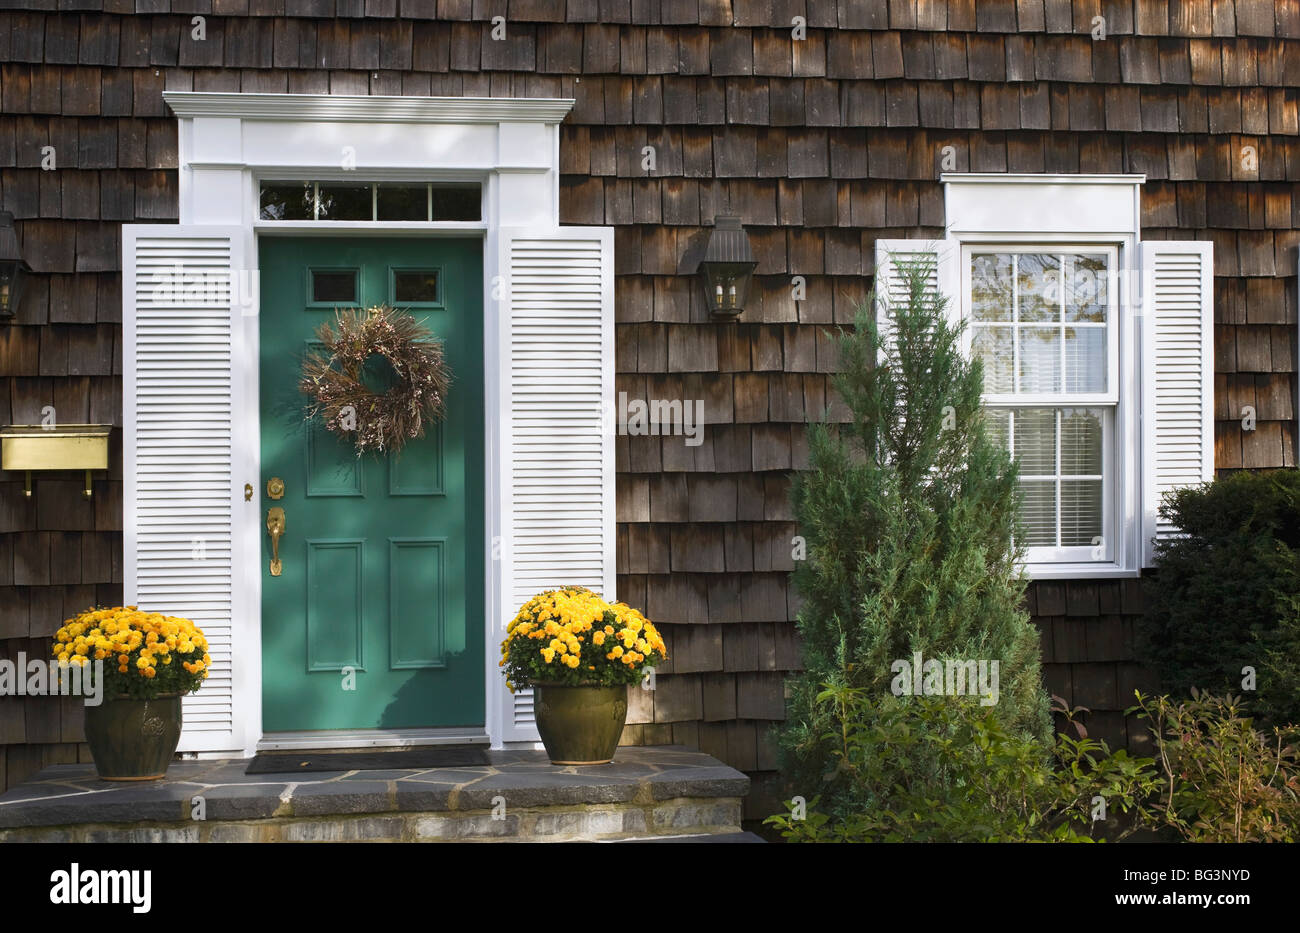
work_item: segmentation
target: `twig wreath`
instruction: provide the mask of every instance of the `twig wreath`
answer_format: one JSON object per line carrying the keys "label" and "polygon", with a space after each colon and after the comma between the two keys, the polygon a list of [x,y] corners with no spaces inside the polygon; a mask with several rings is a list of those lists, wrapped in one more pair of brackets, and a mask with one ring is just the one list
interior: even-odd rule
{"label": "twig wreath", "polygon": [[[310,350],[304,358],[299,390],[311,399],[304,416],[309,420],[320,415],[327,429],[342,438],[352,438],[359,458],[365,451],[398,453],[408,441],[422,437],[427,423],[436,423],[444,417],[446,396],[451,380],[440,343],[433,334],[409,315],[385,304],[367,308],[336,311],[335,325],[322,324],[315,333],[321,346]],[[365,365],[378,357],[386,360],[396,378],[388,391],[377,392],[363,381]]]}

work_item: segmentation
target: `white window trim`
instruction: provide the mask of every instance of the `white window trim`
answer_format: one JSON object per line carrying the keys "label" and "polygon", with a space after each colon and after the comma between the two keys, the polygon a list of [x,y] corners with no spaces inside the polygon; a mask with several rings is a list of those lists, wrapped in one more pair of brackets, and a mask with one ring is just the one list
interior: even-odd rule
{"label": "white window trim", "polygon": [[1075,562],[1087,566],[1108,566],[1115,563],[1115,530],[1121,526],[1115,492],[1123,483],[1122,463],[1115,455],[1113,438],[1120,422],[1119,410],[1123,394],[1119,386],[1120,277],[1117,273],[1120,261],[1118,245],[1102,241],[1045,243],[1027,238],[1002,241],[967,240],[960,245],[960,292],[958,298],[962,319],[969,322],[962,339],[962,351],[968,358],[972,355],[971,258],[975,250],[989,249],[1019,252],[1056,250],[1103,253],[1108,257],[1108,293],[1110,298],[1106,328],[1107,391],[1102,393],[1051,394],[1047,393],[985,394],[985,403],[1001,409],[1092,407],[1108,409],[1107,424],[1103,433],[1103,491],[1102,554],[1100,559],[1092,560],[1092,547],[1036,547],[1027,549],[1027,565],[1036,568]]}
{"label": "white window trim", "polygon": [[[258,235],[392,235],[396,232],[482,236],[485,380],[485,541],[501,540],[506,522],[500,458],[509,421],[503,386],[508,374],[508,332],[492,314],[494,280],[501,268],[500,243],[508,228],[550,229],[559,226],[559,124],[575,103],[572,99],[448,98],[186,92],[165,92],[163,96],[178,119],[180,224],[237,227],[248,233],[238,267],[252,272],[251,282],[242,284],[242,311],[232,334],[232,401],[244,415],[233,428],[233,565],[232,642],[241,659],[235,683],[233,734],[227,748],[200,752],[204,757],[254,754],[263,742],[261,699],[261,514],[238,494],[244,483],[261,484],[258,390]],[[260,220],[260,180],[304,177],[373,180],[480,181],[483,186],[482,222],[280,222]],[[488,561],[485,583],[485,725],[482,731],[496,748],[503,745],[514,706],[497,666],[500,621],[512,610],[503,605],[504,572],[500,561]],[[415,736],[387,729],[388,736],[356,736],[363,745],[405,745],[449,740],[434,734]],[[354,145],[358,170],[340,168],[341,146]],[[613,560],[609,560],[609,592],[613,592]]]}
{"label": "white window trim", "polygon": [[[943,175],[947,249],[961,270],[950,278],[963,319],[968,319],[968,274],[964,260],[969,246],[1047,247],[1064,249],[1108,246],[1116,248],[1116,320],[1107,343],[1118,345],[1109,362],[1115,377],[1111,387],[1117,393],[1109,468],[1113,471],[1114,480],[1106,484],[1111,498],[1104,505],[1115,529],[1104,561],[1025,561],[1023,571],[1034,580],[1140,577],[1143,552],[1141,498],[1143,484],[1141,410],[1140,304],[1137,290],[1140,232],[1140,188],[1144,175],[1035,175],[974,173]],[[963,339],[963,348],[969,357],[969,330]],[[1061,401],[1042,398],[1043,404],[1058,407]]]}

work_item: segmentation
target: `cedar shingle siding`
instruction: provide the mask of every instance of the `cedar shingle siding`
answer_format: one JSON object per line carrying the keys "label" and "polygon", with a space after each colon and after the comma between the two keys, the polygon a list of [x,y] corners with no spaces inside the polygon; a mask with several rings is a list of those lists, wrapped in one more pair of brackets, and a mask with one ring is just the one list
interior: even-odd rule
{"label": "cedar shingle siding", "polygon": [[[0,12],[0,189],[35,275],[15,325],[0,325],[0,421],[32,423],[52,404],[60,421],[121,422],[120,223],[177,220],[177,127],[160,94],[164,90],[574,97],[577,104],[562,128],[561,222],[616,227],[618,388],[633,398],[704,398],[708,428],[698,448],[671,437],[618,438],[618,594],[663,624],[672,656],[653,693],[637,692],[627,741],[694,744],[749,772],[775,767],[763,729],[782,715],[782,674],[798,666],[787,478],[807,461],[803,421],[823,408],[834,360],[823,329],[847,321],[871,284],[875,238],[942,235],[941,156],[951,145],[957,172],[1144,172],[1142,236],[1215,241],[1216,460],[1219,470],[1295,465],[1296,242],[1300,237],[1300,0],[1149,2],[914,0],[243,0],[23,0],[51,12]],[[122,598],[121,465],[83,501],[73,476],[38,481],[34,500],[23,500],[20,475],[4,474],[0,489],[0,652],[40,654],[65,614]],[[1138,582],[1034,585],[1029,604],[1041,624],[1049,688],[1093,709],[1104,734],[1124,738],[1123,708],[1138,674],[1128,658],[1132,617],[1141,611]],[[738,326],[709,323],[695,279],[681,273],[683,253],[717,212],[741,214],[759,260],[755,299]],[[80,710],[0,697],[0,785],[79,754]],[[1258,429],[1241,431],[1241,406],[1256,406]],[[492,41],[489,20],[507,16],[507,40]],[[792,17],[807,17],[807,39],[791,41]],[[791,301],[792,276],[806,278],[807,300]],[[192,16],[206,16],[206,41],[192,40]],[[41,171],[44,146],[54,146],[57,171]],[[655,147],[655,170],[641,170],[644,146]],[[1090,37],[1096,15],[1105,16],[1106,40]]]}

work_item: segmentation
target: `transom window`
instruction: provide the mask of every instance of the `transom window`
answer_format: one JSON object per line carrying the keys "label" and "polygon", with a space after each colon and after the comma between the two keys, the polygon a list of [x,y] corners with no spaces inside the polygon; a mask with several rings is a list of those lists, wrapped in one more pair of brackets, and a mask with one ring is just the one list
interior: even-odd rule
{"label": "transom window", "polygon": [[477,184],[411,183],[404,182],[262,181],[260,191],[260,219],[280,221],[481,221],[481,187]]}
{"label": "transom window", "polygon": [[1117,404],[1116,249],[1111,247],[967,246],[963,252],[963,279],[970,353],[982,361],[985,379],[985,404],[994,432],[1020,465],[1022,540],[1029,561],[1112,561],[1113,443]]}

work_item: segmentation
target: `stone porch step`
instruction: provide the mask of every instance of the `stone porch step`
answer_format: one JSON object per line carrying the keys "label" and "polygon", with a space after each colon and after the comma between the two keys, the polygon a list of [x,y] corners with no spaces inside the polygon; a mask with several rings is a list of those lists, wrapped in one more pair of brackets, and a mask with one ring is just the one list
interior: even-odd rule
{"label": "stone porch step", "polygon": [[654,843],[658,844],[685,843],[719,843],[766,844],[766,840],[754,833],[749,831],[739,832],[692,834],[672,836],[636,837],[611,841],[622,843]]}
{"label": "stone porch step", "polygon": [[0,797],[0,841],[114,842],[119,841],[269,842],[274,841],[518,841],[635,840],[741,834],[741,802],[749,787],[748,777],[700,751],[679,746],[621,747],[611,765],[554,767],[540,751],[490,751],[491,765],[472,767],[245,775],[246,760],[176,761],[164,781],[139,784],[100,781],[91,765],[53,765]]}

